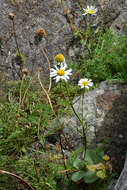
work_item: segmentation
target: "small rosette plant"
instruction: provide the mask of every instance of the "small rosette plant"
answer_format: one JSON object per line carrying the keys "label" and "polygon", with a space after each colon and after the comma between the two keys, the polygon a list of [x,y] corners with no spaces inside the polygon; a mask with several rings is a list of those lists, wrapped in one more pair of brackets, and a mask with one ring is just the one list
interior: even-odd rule
{"label": "small rosette plant", "polygon": [[77,157],[77,155],[74,155],[74,153],[71,154],[68,159],[68,167],[70,167],[71,168],[72,174],[71,178],[73,182],[76,182],[83,181],[86,183],[92,183],[99,179],[106,179],[104,178],[108,177],[108,172],[112,173],[111,168],[111,166],[109,162],[109,160],[107,160],[107,156],[109,158],[106,154],[106,159],[105,161],[104,151],[99,149],[87,149],[86,152],[85,159],[83,160]]}

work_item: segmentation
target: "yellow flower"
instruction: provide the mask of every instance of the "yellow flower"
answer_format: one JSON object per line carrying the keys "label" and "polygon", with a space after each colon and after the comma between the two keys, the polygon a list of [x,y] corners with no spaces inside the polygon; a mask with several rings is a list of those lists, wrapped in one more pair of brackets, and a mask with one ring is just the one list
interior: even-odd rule
{"label": "yellow flower", "polygon": [[104,155],[103,158],[103,160],[108,161],[109,160],[109,156],[108,155]]}
{"label": "yellow flower", "polygon": [[96,165],[92,164],[93,165],[88,165],[86,166],[88,170],[93,171],[97,170],[96,169]]}
{"label": "yellow flower", "polygon": [[97,171],[96,175],[100,178],[102,179],[106,178],[106,174],[105,170],[101,170],[103,171]]}
{"label": "yellow flower", "polygon": [[57,54],[54,59],[56,59],[54,60],[58,63],[63,63],[65,60],[64,56],[61,54]]}

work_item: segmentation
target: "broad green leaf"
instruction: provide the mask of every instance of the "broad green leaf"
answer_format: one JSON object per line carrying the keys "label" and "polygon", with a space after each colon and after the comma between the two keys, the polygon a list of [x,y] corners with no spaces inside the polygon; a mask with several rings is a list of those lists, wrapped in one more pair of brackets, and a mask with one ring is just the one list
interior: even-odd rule
{"label": "broad green leaf", "polygon": [[73,173],[71,178],[72,180],[72,181],[76,182],[82,179],[85,175],[85,171],[79,171],[74,173]]}
{"label": "broad green leaf", "polygon": [[96,152],[96,150],[91,149],[87,149],[85,159],[88,164],[96,164],[98,163],[102,160],[99,154],[98,156],[99,153]]}
{"label": "broad green leaf", "polygon": [[68,159],[67,162],[68,167],[73,167],[73,164],[75,160],[77,157],[77,155],[81,153],[84,149],[83,148],[79,148],[77,149],[71,153],[70,154]]}
{"label": "broad green leaf", "polygon": [[77,157],[73,163],[73,167],[77,168],[75,169],[79,169],[83,168],[84,164],[82,160],[78,158]]}
{"label": "broad green leaf", "polygon": [[84,179],[85,183],[92,183],[98,179],[98,177],[94,171],[91,171],[89,170],[85,172]]}

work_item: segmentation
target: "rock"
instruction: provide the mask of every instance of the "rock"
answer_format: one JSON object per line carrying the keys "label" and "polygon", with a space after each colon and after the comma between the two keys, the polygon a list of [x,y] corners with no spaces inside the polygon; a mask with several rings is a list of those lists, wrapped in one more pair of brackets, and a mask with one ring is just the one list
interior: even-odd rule
{"label": "rock", "polygon": [[125,25],[126,25],[127,15],[127,0],[98,0],[102,9],[103,13],[102,12],[102,17],[104,17],[104,22],[106,25],[107,23],[109,27],[110,25],[110,29],[116,32],[119,32],[121,34],[127,33],[127,29]]}
{"label": "rock", "polygon": [[127,0],[125,0],[125,4],[124,2],[123,7],[119,15],[114,21],[111,25],[111,30],[116,31],[122,34],[125,33],[127,33],[127,28],[126,24],[127,16]]}
{"label": "rock", "polygon": [[[82,50],[78,39],[74,40],[72,33],[73,31],[72,27],[69,22],[65,12],[62,8],[60,0],[54,0],[50,1],[44,0],[7,0],[1,0],[0,5],[0,16],[1,20],[0,25],[0,71],[4,72],[5,77],[12,79],[19,79],[19,70],[20,68],[15,58],[17,53],[16,45],[13,34],[14,33],[12,23],[12,22],[8,17],[8,13],[14,13],[15,17],[14,18],[17,40],[20,52],[26,57],[26,62],[24,66],[26,68],[33,74],[37,70],[38,66],[42,66],[43,70],[42,75],[47,78],[48,72],[48,64],[46,59],[43,55],[40,49],[35,42],[36,42],[36,33],[39,28],[44,28],[46,32],[46,38],[43,39],[41,43],[51,62],[52,65],[54,62],[53,57],[58,53],[63,53],[67,59],[75,61],[76,60],[76,56],[80,54]],[[97,23],[101,23],[99,22],[102,21],[103,14],[105,18],[104,21],[106,23],[112,23],[112,21],[118,17],[122,9],[125,0],[99,0],[95,2],[95,6],[97,6],[99,11],[98,12]],[[78,7],[76,6],[77,1],[63,1],[64,7],[68,12],[71,19],[75,27],[83,31],[85,30],[85,19]],[[82,6],[84,9],[87,5],[93,2],[89,0],[87,1],[82,1]],[[94,16],[92,20],[97,19]]]}
{"label": "rock", "polygon": [[110,183],[107,190],[113,190],[114,186],[116,185],[117,181],[116,179],[113,179]]}
{"label": "rock", "polygon": [[[0,25],[0,69],[4,74],[12,79],[19,79],[19,70],[20,68],[18,64],[15,59],[17,52],[16,44],[13,36],[13,32],[12,27],[13,29],[12,21],[8,17],[8,13],[14,13],[15,17],[14,18],[17,40],[20,52],[26,57],[26,62],[24,66],[26,68],[33,74],[37,70],[39,66],[43,66],[43,76],[47,77],[48,71],[48,64],[46,59],[43,55],[40,49],[36,43],[36,33],[39,28],[44,28],[46,32],[46,36],[41,42],[42,46],[44,49],[52,65],[54,62],[54,56],[59,53],[63,53],[68,58],[68,47],[69,43],[72,39],[72,29],[70,24],[67,18],[65,13],[63,11],[60,1],[56,0],[52,1],[43,0],[11,0],[5,1],[7,0],[1,0],[0,5],[0,16],[1,20]],[[66,1],[64,4],[66,10],[69,11],[69,14],[77,28],[78,27],[81,27],[81,21],[84,27],[83,17],[79,9],[75,5],[75,4],[70,1]]]}
{"label": "rock", "polygon": [[126,0],[98,0],[101,6],[103,13],[104,19],[104,23],[106,23],[111,24],[119,15],[123,9],[123,8],[125,1]]}
{"label": "rock", "polygon": [[[126,152],[126,157],[124,167],[120,175],[119,179],[118,179],[116,184],[113,189],[114,190],[126,190],[127,188],[127,154]],[[108,190],[110,190],[109,188]]]}
{"label": "rock", "polygon": [[[120,173],[123,167],[125,155],[125,151],[127,148],[127,110],[127,84],[123,84],[119,82],[116,82],[109,84],[106,82],[102,82],[99,87],[86,93],[83,98],[79,97],[74,100],[74,107],[77,113],[81,118],[82,114],[82,100],[83,102],[83,108],[84,112],[83,114],[84,122],[86,122],[87,130],[87,139],[89,147],[93,147],[100,146],[105,140],[105,153],[109,155],[113,163],[113,167],[114,167],[116,172]],[[71,143],[71,148],[74,149],[83,146],[81,136],[78,134],[82,132],[82,128],[80,123],[76,116],[73,113],[69,121],[64,130],[65,133]],[[66,119],[63,120],[66,121]]]}

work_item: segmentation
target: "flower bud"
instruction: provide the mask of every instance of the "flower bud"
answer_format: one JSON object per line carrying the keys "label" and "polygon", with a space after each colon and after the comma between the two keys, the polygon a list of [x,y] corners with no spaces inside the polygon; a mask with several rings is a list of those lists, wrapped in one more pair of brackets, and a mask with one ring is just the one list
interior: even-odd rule
{"label": "flower bud", "polygon": [[9,13],[8,17],[9,17],[10,20],[13,20],[14,18],[14,14],[13,13]]}
{"label": "flower bud", "polygon": [[37,30],[37,33],[38,37],[43,38],[46,34],[45,30],[42,28],[41,28]]}
{"label": "flower bud", "polygon": [[27,69],[23,69],[22,72],[24,75],[28,75],[28,70]]}
{"label": "flower bud", "polygon": [[64,58],[63,54],[57,54],[54,59],[56,59],[54,60],[58,63],[60,63],[64,62],[65,58]]}
{"label": "flower bud", "polygon": [[40,66],[39,68],[38,68],[39,73],[40,72],[44,69]]}

